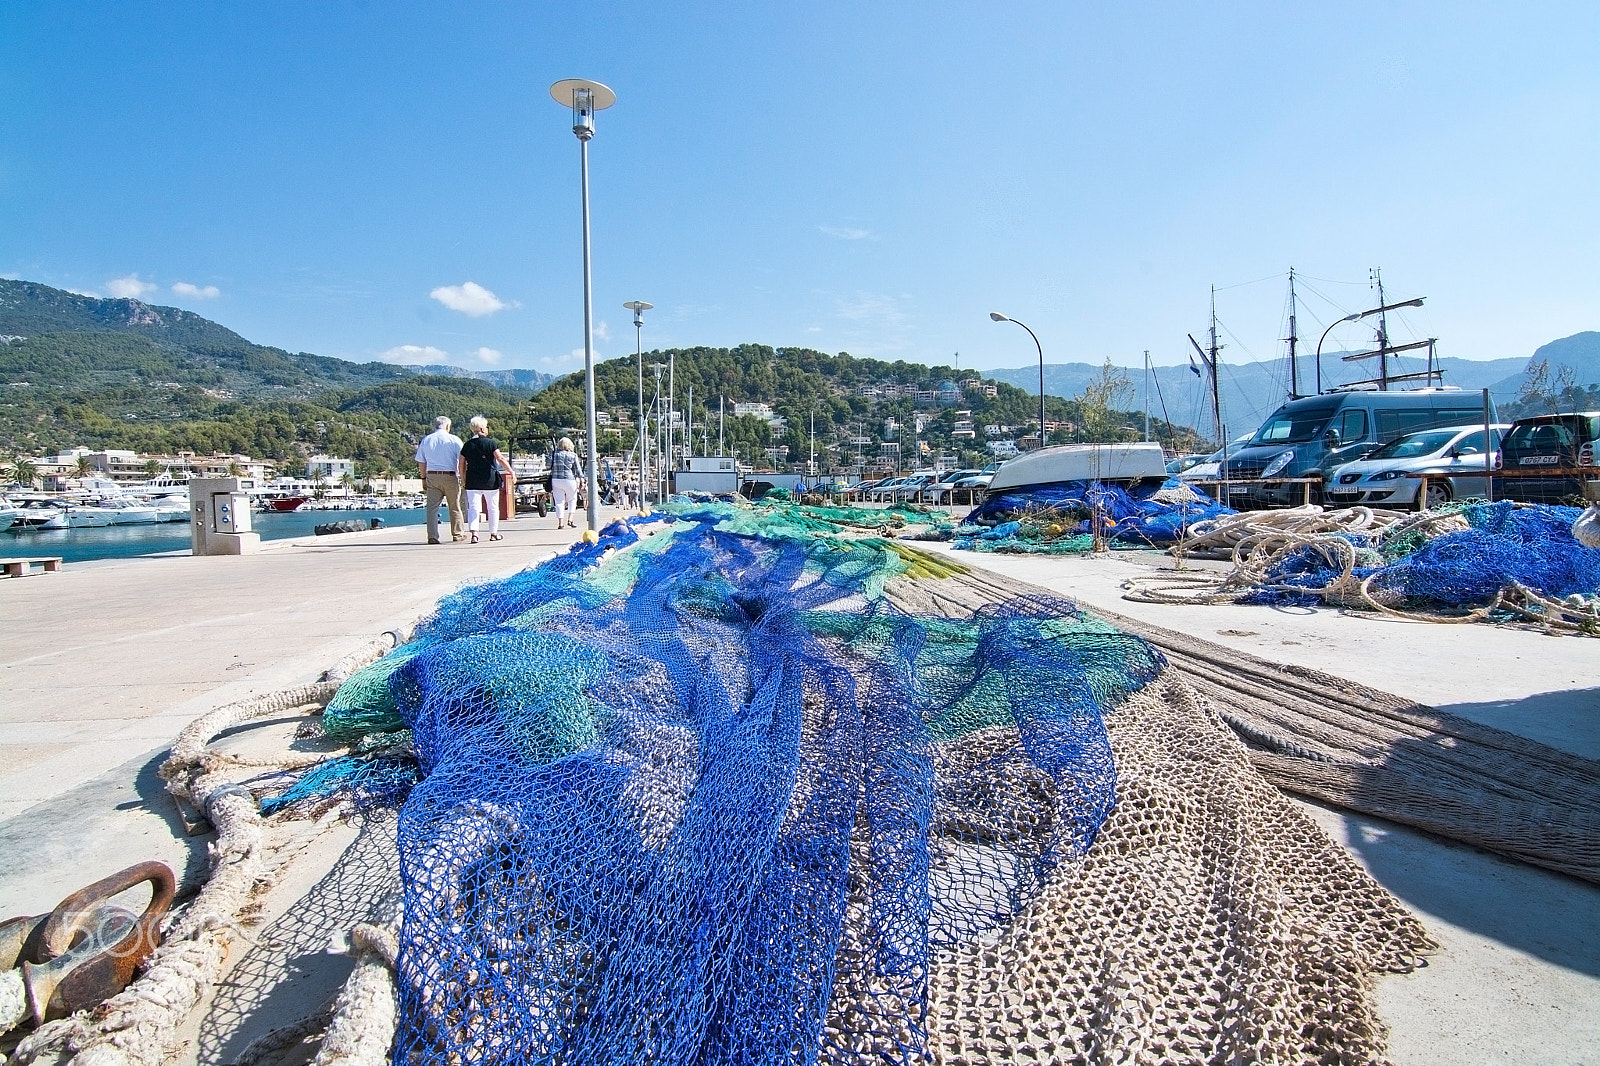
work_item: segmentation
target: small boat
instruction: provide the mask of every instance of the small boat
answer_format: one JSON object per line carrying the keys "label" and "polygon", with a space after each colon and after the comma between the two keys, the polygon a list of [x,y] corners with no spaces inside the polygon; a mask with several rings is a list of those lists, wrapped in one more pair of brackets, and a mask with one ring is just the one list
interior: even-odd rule
{"label": "small boat", "polygon": [[300,495],[267,498],[264,502],[271,511],[278,513],[292,513],[299,510],[311,497]]}
{"label": "small boat", "polygon": [[1038,449],[1008,460],[996,471],[988,489],[990,494],[1023,492],[1035,488],[1073,481],[1095,481],[1131,484],[1150,479],[1162,482],[1167,476],[1162,448],[1156,443],[1131,443],[1127,444],[1089,444],[1059,445]]}
{"label": "small boat", "polygon": [[155,513],[154,521],[161,523],[189,521],[189,496],[185,492],[154,496],[148,501],[148,505]]}

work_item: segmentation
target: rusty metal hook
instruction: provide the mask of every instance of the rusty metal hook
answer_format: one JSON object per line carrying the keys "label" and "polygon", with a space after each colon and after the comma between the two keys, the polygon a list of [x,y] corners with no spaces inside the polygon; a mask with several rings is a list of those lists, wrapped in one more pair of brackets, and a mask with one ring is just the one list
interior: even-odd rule
{"label": "rusty metal hook", "polygon": [[[36,1024],[94,1005],[126,988],[137,968],[159,944],[159,927],[175,896],[176,884],[171,868],[160,862],[148,860],[102,879],[63,899],[27,943],[33,955],[22,964],[23,977]],[[110,898],[147,881],[152,885],[152,897],[142,916],[109,902]]]}

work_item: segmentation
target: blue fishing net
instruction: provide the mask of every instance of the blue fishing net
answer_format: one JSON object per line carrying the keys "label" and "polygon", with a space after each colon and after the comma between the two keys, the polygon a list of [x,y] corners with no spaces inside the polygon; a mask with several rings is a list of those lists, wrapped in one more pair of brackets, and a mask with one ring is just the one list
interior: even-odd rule
{"label": "blue fishing net", "polygon": [[[1473,503],[1458,508],[1469,527],[1424,540],[1409,537],[1404,546],[1412,550],[1384,565],[1353,568],[1356,581],[1372,576],[1369,591],[1406,606],[1429,609],[1467,609],[1488,606],[1511,580],[1558,600],[1573,594],[1600,595],[1600,550],[1582,547],[1570,533],[1580,508],[1521,505],[1504,501],[1495,504]],[[1313,605],[1322,601],[1315,592],[1342,576],[1337,555],[1307,544],[1284,554],[1266,574],[1263,584],[1241,602],[1286,605]],[[1378,548],[1366,536],[1350,535],[1343,537],[1358,548]]]}
{"label": "blue fishing net", "polygon": [[[966,550],[1053,553],[1088,550],[1097,517],[1103,539],[1125,546],[1166,546],[1176,543],[1188,528],[1201,521],[1236,512],[1170,478],[1163,484],[1139,484],[1130,489],[1094,481],[1072,481],[1021,492],[992,493],[966,517],[967,528],[957,528],[953,546]],[[994,526],[986,533],[970,533],[970,526]]]}
{"label": "blue fishing net", "polygon": [[386,669],[388,701],[413,733],[418,780],[402,807],[399,834],[405,901],[399,960],[400,1007],[395,1063],[924,1063],[929,952],[995,931],[1035,895],[1055,868],[1084,854],[1115,802],[1116,775],[1101,716],[1162,668],[1156,651],[1054,599],[1016,599],[957,620],[907,615],[882,594],[889,581],[935,580],[950,568],[892,543],[829,537],[771,514],[714,505],[677,509],[670,531],[637,542],[630,526],[612,526],[599,544],[450,599]]}

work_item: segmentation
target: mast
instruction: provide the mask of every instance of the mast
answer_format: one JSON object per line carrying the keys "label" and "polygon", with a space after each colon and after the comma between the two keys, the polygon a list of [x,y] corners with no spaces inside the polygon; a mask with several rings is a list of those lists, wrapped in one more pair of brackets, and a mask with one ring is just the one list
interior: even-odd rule
{"label": "mast", "polygon": [[1215,312],[1215,288],[1213,284],[1210,291],[1210,303],[1211,307],[1209,365],[1211,372],[1212,399],[1214,419],[1220,447],[1225,448],[1227,443],[1222,426],[1220,414],[1220,399],[1218,365],[1217,319]]}
{"label": "mast", "polygon": [[1289,272],[1289,319],[1288,354],[1290,374],[1290,400],[1299,398],[1296,348],[1297,344],[1297,307],[1294,283],[1294,269],[1291,265]]}
{"label": "mast", "polygon": [[1143,408],[1144,406],[1144,438],[1145,442],[1150,442],[1150,378],[1151,370],[1149,352],[1146,348],[1144,352],[1145,386]]}
{"label": "mast", "polygon": [[1373,268],[1371,272],[1373,282],[1377,287],[1380,308],[1378,332],[1378,351],[1380,362],[1379,391],[1388,391],[1388,377],[1387,369],[1389,342],[1389,337],[1387,329],[1385,301],[1381,276],[1381,268]]}

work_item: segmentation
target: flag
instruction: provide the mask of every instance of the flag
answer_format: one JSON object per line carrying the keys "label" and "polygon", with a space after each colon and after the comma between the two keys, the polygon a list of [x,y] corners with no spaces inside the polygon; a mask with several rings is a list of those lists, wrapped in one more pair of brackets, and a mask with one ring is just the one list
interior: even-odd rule
{"label": "flag", "polygon": [[1189,355],[1189,365],[1192,372],[1197,376],[1202,376],[1200,369],[1196,364],[1193,356]]}

